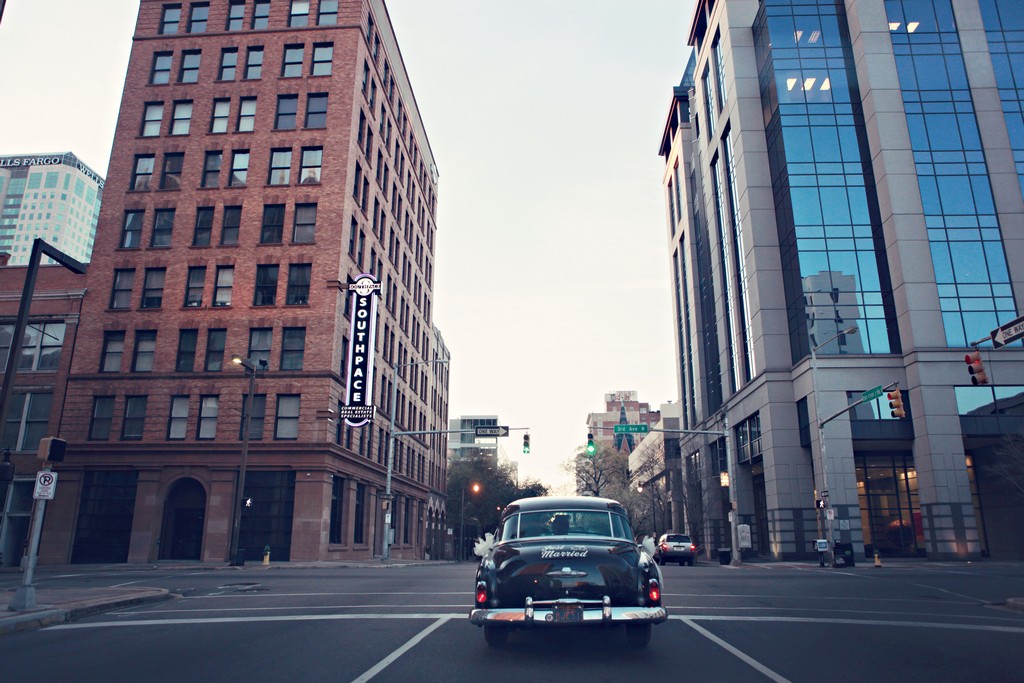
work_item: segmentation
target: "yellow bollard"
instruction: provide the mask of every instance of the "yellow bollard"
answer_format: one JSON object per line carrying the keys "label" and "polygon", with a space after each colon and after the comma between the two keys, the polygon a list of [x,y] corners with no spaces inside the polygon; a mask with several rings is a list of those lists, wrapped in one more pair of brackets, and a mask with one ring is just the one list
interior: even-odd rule
{"label": "yellow bollard", "polygon": [[[264,552],[262,564],[264,566],[269,566],[270,560],[270,549],[269,545],[265,545]],[[877,561],[877,553],[876,555],[876,563]]]}
{"label": "yellow bollard", "polygon": [[874,553],[874,567],[882,567],[881,559],[880,558],[879,552],[876,550]]}

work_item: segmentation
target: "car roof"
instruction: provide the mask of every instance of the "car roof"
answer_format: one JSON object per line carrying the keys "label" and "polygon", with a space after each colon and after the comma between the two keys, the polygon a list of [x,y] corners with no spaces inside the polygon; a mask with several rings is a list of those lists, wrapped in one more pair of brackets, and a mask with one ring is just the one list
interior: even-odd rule
{"label": "car roof", "polygon": [[605,498],[577,496],[566,496],[562,497],[550,496],[518,499],[509,504],[503,512],[503,518],[519,512],[524,512],[561,509],[568,510],[611,510],[624,513],[624,510],[619,502]]}

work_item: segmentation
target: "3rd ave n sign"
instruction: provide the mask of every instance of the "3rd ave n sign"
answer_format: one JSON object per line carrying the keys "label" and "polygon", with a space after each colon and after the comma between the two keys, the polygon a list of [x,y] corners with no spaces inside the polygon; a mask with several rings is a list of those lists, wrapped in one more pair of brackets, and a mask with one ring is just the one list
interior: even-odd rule
{"label": "3rd ave n sign", "polygon": [[1024,316],[1022,316],[992,331],[991,336],[994,348],[997,349],[1011,343],[1024,336]]}

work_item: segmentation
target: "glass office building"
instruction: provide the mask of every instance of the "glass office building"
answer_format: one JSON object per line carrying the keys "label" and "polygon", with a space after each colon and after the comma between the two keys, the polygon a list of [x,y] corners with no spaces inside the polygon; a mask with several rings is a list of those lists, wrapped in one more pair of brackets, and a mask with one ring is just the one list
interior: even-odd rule
{"label": "glass office building", "polygon": [[[691,61],[674,95],[661,142],[677,324],[678,370],[684,429],[722,432],[722,438],[694,434],[681,440],[684,476],[696,480],[712,514],[699,534],[706,548],[728,543],[728,488],[717,484],[733,458],[738,520],[752,529],[752,554],[783,559],[810,555],[817,537],[852,544],[855,553],[954,559],[981,556],[1024,557],[1024,543],[1013,520],[1024,509],[1012,493],[1012,453],[1024,447],[1024,357],[1019,340],[995,349],[991,333],[1018,318],[1024,296],[1024,133],[1019,75],[1024,72],[1024,5],[1012,0],[698,0],[690,29]],[[977,345],[991,382],[974,385],[963,358]],[[907,417],[895,418],[880,388],[901,390]]]}

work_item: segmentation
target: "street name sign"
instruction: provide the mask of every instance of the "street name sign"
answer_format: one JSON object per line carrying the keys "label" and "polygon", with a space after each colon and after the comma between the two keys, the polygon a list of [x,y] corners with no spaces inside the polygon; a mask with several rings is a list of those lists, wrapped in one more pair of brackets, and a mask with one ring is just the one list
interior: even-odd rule
{"label": "street name sign", "polygon": [[649,424],[618,424],[614,426],[614,434],[631,433],[649,433]]}
{"label": "street name sign", "polygon": [[57,473],[47,470],[42,470],[37,473],[35,486],[33,494],[33,499],[38,499],[53,500],[55,491],[57,478]]}
{"label": "street name sign", "polygon": [[476,426],[474,429],[476,437],[505,437],[509,435],[509,426],[496,425],[494,426]]}
{"label": "street name sign", "polygon": [[991,332],[991,336],[994,348],[998,349],[1024,336],[1024,315],[1006,324],[999,327]]}
{"label": "street name sign", "polygon": [[884,388],[880,385],[862,393],[861,396],[863,401],[869,401],[875,399],[879,397],[884,393],[883,389]]}

